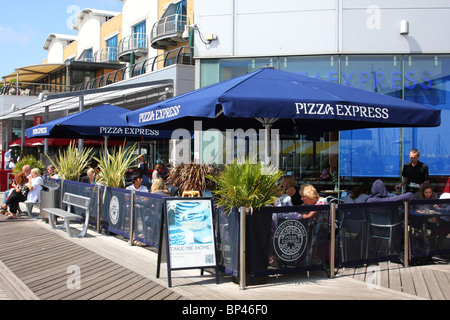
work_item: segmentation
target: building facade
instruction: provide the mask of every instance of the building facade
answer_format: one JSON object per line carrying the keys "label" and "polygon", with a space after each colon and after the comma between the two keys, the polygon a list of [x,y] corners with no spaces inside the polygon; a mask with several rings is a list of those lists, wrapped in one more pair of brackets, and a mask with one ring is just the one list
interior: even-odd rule
{"label": "building facade", "polygon": [[[2,150],[7,149],[9,144],[19,138],[22,142],[20,148],[24,149],[25,134],[24,129],[36,124],[36,120],[48,121],[107,102],[132,110],[181,93],[194,90],[194,60],[190,57],[191,51],[184,46],[189,45],[181,36],[188,21],[187,0],[175,1],[122,0],[122,12],[114,12],[98,9],[86,8],[80,11],[75,18],[72,27],[77,32],[76,36],[52,33],[45,39],[43,48],[48,51],[48,56],[42,64],[16,68],[16,72],[3,77],[3,85],[0,96],[0,120],[2,120]],[[156,162],[156,148],[167,150],[167,142],[142,142],[140,152],[149,155],[149,161]],[[101,99],[97,97],[98,89],[106,92]],[[79,103],[78,97],[83,97],[83,105]],[[190,19],[192,20],[193,5],[190,9]],[[163,25],[156,32],[152,32],[156,27]],[[127,86],[128,91],[121,92]],[[131,91],[130,86],[137,88]],[[161,45],[162,41],[166,41],[165,45]]]}
{"label": "building facade", "polygon": [[[420,160],[428,164],[434,182],[442,191],[445,185],[437,185],[438,181],[447,181],[450,171],[450,143],[445,137],[449,134],[450,114],[448,102],[450,67],[450,45],[448,31],[450,27],[450,3],[443,1],[369,1],[333,0],[314,2],[283,0],[279,1],[261,0],[256,6],[254,1],[216,0],[196,0],[195,5],[194,20],[201,31],[195,34],[196,80],[200,87],[247,73],[268,65],[275,68],[421,103],[441,110],[442,125],[436,128],[372,129],[345,131],[338,133],[326,133],[319,137],[301,136],[294,140],[283,140],[280,161],[283,170],[291,172],[301,181],[311,178],[319,178],[321,172],[330,166],[339,169],[339,175],[348,180],[378,177],[398,181],[403,163],[409,161],[409,149],[418,148],[421,152]],[[200,34],[214,33],[218,39],[205,45],[199,40]]]}

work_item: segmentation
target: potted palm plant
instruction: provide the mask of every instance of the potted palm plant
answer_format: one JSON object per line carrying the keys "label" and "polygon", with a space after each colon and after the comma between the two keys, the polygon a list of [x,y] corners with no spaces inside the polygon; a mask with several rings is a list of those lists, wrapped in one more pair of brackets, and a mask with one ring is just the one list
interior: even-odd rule
{"label": "potted palm plant", "polygon": [[138,156],[135,155],[136,143],[129,147],[126,147],[126,142],[118,148],[114,148],[113,154],[108,151],[104,154],[100,154],[99,158],[93,157],[98,163],[97,170],[98,168],[97,181],[103,185],[108,187],[121,188],[125,188],[125,183],[126,173],[129,168],[132,167],[133,163],[137,160]]}
{"label": "potted palm plant", "polygon": [[45,167],[44,163],[40,160],[36,159],[34,156],[30,155],[25,155],[27,156],[22,157],[16,164],[15,168],[13,170],[13,174],[18,174],[16,173],[21,172],[24,165],[30,165],[31,168],[37,168],[42,172],[44,171]]}
{"label": "potted palm plant", "polygon": [[60,150],[54,162],[46,153],[47,157],[51,163],[57,170],[58,174],[61,179],[73,181],[77,181],[80,175],[85,171],[93,157],[92,147],[79,150],[75,143],[71,142],[66,150],[62,151]]}
{"label": "potted palm plant", "polygon": [[[271,214],[253,214],[254,210],[265,206],[272,205],[277,197],[281,196],[281,187],[279,181],[282,176],[282,172],[272,166],[267,167],[253,157],[242,161],[234,160],[233,164],[225,166],[224,170],[219,175],[210,177],[217,185],[217,190],[212,192],[216,198],[216,205],[223,208],[232,215],[240,214],[240,265],[239,276],[240,288],[243,289],[246,284],[261,282],[261,278],[256,279],[256,276],[246,281],[246,274],[251,273],[263,272],[267,269],[270,243]],[[244,256],[243,252],[249,253]]]}

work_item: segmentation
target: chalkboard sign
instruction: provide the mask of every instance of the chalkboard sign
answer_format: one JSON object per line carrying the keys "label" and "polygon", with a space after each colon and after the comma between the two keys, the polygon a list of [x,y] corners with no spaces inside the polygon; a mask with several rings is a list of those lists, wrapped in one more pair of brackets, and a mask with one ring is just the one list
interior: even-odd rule
{"label": "chalkboard sign", "polygon": [[[164,198],[164,215],[167,257],[168,279],[169,288],[171,285],[171,270],[199,268],[203,270],[205,268],[216,268],[216,283],[218,279],[217,275],[216,250],[213,219],[213,202],[211,198],[184,197],[182,198]],[[159,251],[161,252],[161,245]]]}

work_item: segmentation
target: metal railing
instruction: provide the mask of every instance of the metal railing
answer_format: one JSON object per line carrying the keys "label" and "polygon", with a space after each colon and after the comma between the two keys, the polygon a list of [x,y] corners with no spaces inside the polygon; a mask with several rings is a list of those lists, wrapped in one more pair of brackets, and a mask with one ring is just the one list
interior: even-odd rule
{"label": "metal railing", "polygon": [[67,92],[67,86],[58,84],[51,84],[33,83],[19,82],[18,87],[18,91],[15,82],[8,84],[0,89],[0,95],[5,95],[28,96],[37,96],[41,93],[48,94]]}
{"label": "metal railing", "polygon": [[52,84],[30,83],[19,83],[19,91],[16,90],[16,83],[10,83],[0,89],[0,95],[12,95],[37,96],[41,93],[48,95],[53,94],[100,88],[124,80],[140,75],[161,69],[168,66],[176,64],[193,65],[194,61],[192,55],[192,48],[186,47],[180,47],[134,64],[125,67],[79,84],[69,86]]}
{"label": "metal railing", "polygon": [[95,62],[117,62],[118,60],[118,48],[116,47],[106,47],[94,53],[93,60]]}
{"label": "metal railing", "polygon": [[173,14],[162,18],[155,23],[152,28],[151,35],[151,42],[153,43],[156,39],[161,38],[168,36],[178,35],[181,39],[181,35],[184,31],[185,27],[189,22],[187,15]]}
{"label": "metal railing", "polygon": [[123,54],[130,51],[136,51],[134,50],[144,51],[144,52],[148,51],[148,38],[147,34],[143,33],[135,33],[133,34],[125,37],[120,40],[118,47],[118,53],[119,57]]}
{"label": "metal railing", "polygon": [[[246,215],[246,224],[249,231],[245,237],[249,243],[246,254],[253,257],[252,262],[246,269],[248,273],[254,276],[300,272],[320,269],[329,271],[329,276],[334,277],[336,266],[357,266],[363,263],[396,259],[403,257],[403,263],[406,267],[412,258],[433,254],[446,254],[450,252],[449,224],[447,220],[445,232],[437,235],[444,237],[436,244],[426,242],[423,248],[417,246],[430,237],[443,222],[433,225],[435,218],[450,217],[449,200],[414,200],[410,202],[391,202],[338,204],[332,203],[328,205],[316,206],[265,207]],[[137,240],[150,246],[159,247],[162,214],[164,211],[162,197],[152,194],[108,187],[105,194],[102,186],[64,180],[52,180],[54,184],[60,184],[61,198],[66,191],[90,197],[90,224],[96,227],[97,231],[105,230],[126,237],[131,245]],[[239,259],[240,215],[239,211],[226,212],[218,208],[214,212],[215,235],[219,268],[229,274],[240,275]],[[370,227],[380,228],[379,224],[370,220],[370,216],[363,213],[391,211],[395,215],[397,232],[378,233]],[[303,219],[301,214],[316,210],[319,215],[314,219]],[[268,243],[267,252],[261,254],[262,242]],[[110,203],[114,198],[114,207],[112,211]],[[263,235],[263,241],[258,237]],[[256,256],[251,254],[256,250]]]}
{"label": "metal railing", "polygon": [[186,47],[182,47],[175,49],[137,63],[101,76],[83,83],[71,86],[69,91],[76,91],[94,89],[100,88],[114,83],[135,77],[140,75],[158,70],[168,66],[176,64],[193,65],[194,61],[191,54],[192,52],[192,48]]}

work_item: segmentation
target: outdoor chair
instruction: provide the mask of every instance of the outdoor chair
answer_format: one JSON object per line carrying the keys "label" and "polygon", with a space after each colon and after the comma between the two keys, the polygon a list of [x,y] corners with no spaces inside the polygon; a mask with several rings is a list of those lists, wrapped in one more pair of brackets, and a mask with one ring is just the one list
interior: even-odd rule
{"label": "outdoor chair", "polygon": [[[344,262],[348,261],[348,255],[350,251],[352,257],[351,260],[356,257],[360,259],[364,258],[364,252],[367,236],[367,220],[363,210],[364,209],[358,208],[351,210],[343,212],[340,224],[340,228],[341,254],[343,261]],[[359,249],[359,257],[352,253],[357,253],[357,249]],[[357,242],[360,245],[356,245]]]}
{"label": "outdoor chair", "polygon": [[[372,240],[378,240],[384,242],[385,253],[389,258],[394,249],[397,249],[401,241],[401,237],[396,237],[396,231],[401,230],[402,222],[397,206],[388,206],[386,207],[366,208],[364,210],[367,222],[367,233],[366,254],[366,258],[369,258],[369,252],[373,247],[371,246]],[[378,250],[375,251],[375,256],[378,256]],[[376,245],[375,249],[378,249]]]}

